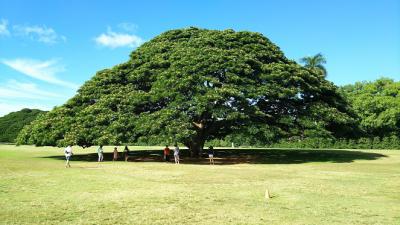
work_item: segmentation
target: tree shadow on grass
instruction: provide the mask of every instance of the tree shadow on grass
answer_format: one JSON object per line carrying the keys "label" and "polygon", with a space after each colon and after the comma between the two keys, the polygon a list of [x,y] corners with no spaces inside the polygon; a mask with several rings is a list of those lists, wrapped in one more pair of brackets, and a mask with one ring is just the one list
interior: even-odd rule
{"label": "tree shadow on grass", "polygon": [[[247,164],[298,164],[311,162],[351,163],[355,160],[373,160],[388,156],[382,154],[364,151],[334,150],[295,149],[215,149],[215,155],[214,160],[216,165],[225,165],[246,163]],[[160,150],[136,150],[130,152],[128,162],[163,162],[163,152]],[[181,164],[209,164],[208,155],[204,154],[198,158],[193,158],[189,157],[189,151],[183,148],[180,153]],[[90,153],[88,154],[76,154],[72,157],[72,161],[96,162],[98,157],[97,153]],[[104,153],[104,161],[112,161],[112,153]],[[47,156],[43,158],[48,158],[60,160],[65,160],[64,156],[56,155],[58,156]],[[123,155],[121,152],[118,161],[124,161]],[[171,156],[171,162],[174,161],[172,154]]]}

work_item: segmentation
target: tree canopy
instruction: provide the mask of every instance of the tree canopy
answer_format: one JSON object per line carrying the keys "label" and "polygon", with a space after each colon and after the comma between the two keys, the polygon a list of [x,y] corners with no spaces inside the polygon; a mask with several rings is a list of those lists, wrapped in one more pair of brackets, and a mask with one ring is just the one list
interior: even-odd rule
{"label": "tree canopy", "polygon": [[382,78],[372,82],[358,82],[353,85],[347,85],[342,87],[341,90],[345,96],[349,99],[352,107],[360,119],[359,125],[365,136],[375,137],[396,136],[400,137],[400,82],[395,82],[394,80],[386,78]]}
{"label": "tree canopy", "polygon": [[147,42],[131,53],[129,61],[108,69],[100,71],[80,88],[77,94],[63,105],[40,117],[20,133],[17,142],[41,145],[56,145],[77,144],[83,146],[98,144],[144,143],[182,143],[189,147],[193,155],[197,155],[206,140],[222,138],[231,133],[261,128],[263,133],[270,133],[272,137],[295,132],[301,133],[312,128],[318,129],[329,135],[335,135],[347,130],[354,121],[349,112],[346,101],[340,95],[336,86],[312,69],[304,67],[286,58],[281,50],[262,34],[244,31],[239,33],[229,29],[224,31],[189,28],[168,31]]}
{"label": "tree canopy", "polygon": [[45,112],[37,109],[27,109],[27,108],[16,112],[12,112],[2,117],[0,117],[0,142],[6,142],[10,143],[14,142],[18,134],[23,128],[25,125],[29,124],[40,114],[44,113]]}

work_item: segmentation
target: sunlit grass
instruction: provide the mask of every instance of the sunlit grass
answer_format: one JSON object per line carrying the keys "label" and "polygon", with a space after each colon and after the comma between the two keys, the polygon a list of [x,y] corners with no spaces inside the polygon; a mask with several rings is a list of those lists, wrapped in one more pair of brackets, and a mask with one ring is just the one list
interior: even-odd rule
{"label": "sunlit grass", "polygon": [[[76,154],[71,163],[72,168],[64,169],[63,152],[61,148],[0,145],[0,224],[7,224],[400,224],[400,151],[362,151],[363,157],[358,153],[350,151],[341,163],[337,163],[344,153],[324,150],[316,150],[312,153],[333,158],[328,160],[312,157],[303,158],[297,163],[295,157],[311,153],[301,150],[296,154],[283,150],[276,150],[269,160],[244,163],[219,164],[212,166],[196,162],[188,162],[178,165],[156,161],[138,162],[109,162],[100,163],[83,160],[76,161],[80,154],[95,153],[95,147],[87,149],[74,148]],[[162,149],[162,147],[129,147],[136,150],[153,149]],[[292,157],[290,161],[277,160],[280,152],[282,156]],[[265,200],[265,189],[271,191],[272,199]],[[106,147],[110,153],[113,147]],[[376,154],[369,158],[369,154]]]}

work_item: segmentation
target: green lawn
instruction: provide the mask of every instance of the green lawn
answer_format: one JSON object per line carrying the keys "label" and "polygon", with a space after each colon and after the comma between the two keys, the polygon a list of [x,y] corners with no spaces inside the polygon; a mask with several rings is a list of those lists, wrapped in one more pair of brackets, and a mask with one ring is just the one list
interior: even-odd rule
{"label": "green lawn", "polygon": [[[161,162],[157,148],[137,148],[137,155],[129,162],[109,162],[110,155],[106,156],[106,162],[100,163],[95,162],[94,148],[86,149],[74,148],[75,154],[71,169],[64,168],[63,152],[60,148],[43,147],[0,145],[0,224],[174,224],[400,224],[400,151],[379,150],[357,151],[317,150],[267,150],[263,149],[217,150],[216,166],[207,165],[207,160],[191,160],[185,157],[180,165]],[[265,192],[268,187],[272,195],[271,199],[265,200]],[[111,146],[105,149],[111,151]]]}

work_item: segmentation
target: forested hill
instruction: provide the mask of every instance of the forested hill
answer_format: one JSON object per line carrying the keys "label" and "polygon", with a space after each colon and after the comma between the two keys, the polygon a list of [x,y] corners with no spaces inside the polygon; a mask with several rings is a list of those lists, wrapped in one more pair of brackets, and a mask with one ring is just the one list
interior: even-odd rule
{"label": "forested hill", "polygon": [[40,110],[36,109],[28,109],[26,108],[19,111],[10,113],[2,117],[0,117],[0,142],[14,142],[15,139],[22,128],[26,125],[30,123],[35,119],[37,118],[37,116],[45,112],[45,111]]}

